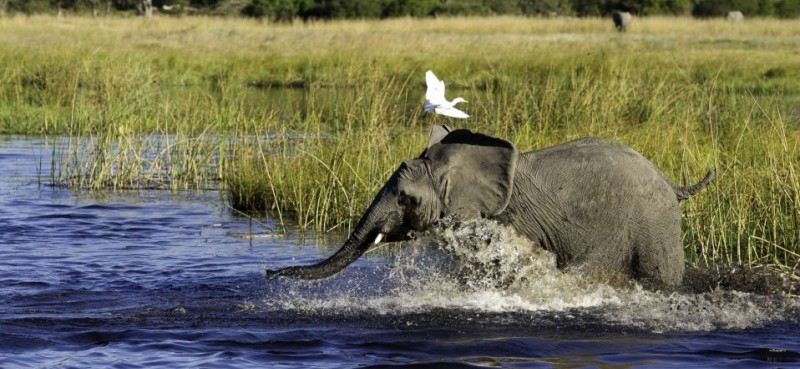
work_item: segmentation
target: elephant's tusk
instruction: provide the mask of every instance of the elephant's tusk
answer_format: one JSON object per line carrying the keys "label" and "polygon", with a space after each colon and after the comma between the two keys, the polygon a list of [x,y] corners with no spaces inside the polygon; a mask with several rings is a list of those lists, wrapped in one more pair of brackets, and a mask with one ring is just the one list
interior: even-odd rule
{"label": "elephant's tusk", "polygon": [[374,244],[378,244],[381,240],[383,238],[383,234],[381,233],[379,233],[374,241]]}

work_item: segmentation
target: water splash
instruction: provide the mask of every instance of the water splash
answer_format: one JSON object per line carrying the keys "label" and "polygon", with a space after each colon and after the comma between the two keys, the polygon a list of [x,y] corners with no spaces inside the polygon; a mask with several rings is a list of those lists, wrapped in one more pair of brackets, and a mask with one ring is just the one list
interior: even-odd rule
{"label": "water splash", "polygon": [[702,293],[686,292],[665,293],[646,290],[634,282],[614,274],[603,276],[582,274],[578,271],[563,272],[557,268],[554,255],[536,246],[510,228],[489,220],[475,220],[461,223],[445,222],[422,235],[415,241],[394,249],[390,264],[348,272],[323,282],[298,283],[294,281],[285,282],[280,298],[276,293],[264,300],[270,307],[285,310],[301,310],[313,314],[329,313],[366,314],[382,316],[404,314],[420,314],[441,310],[477,313],[508,314],[512,321],[522,317],[574,316],[611,326],[627,327],[652,331],[688,331],[748,328],[796,318],[800,305],[797,300],[773,295],[763,295],[720,289]]}
{"label": "water splash", "polygon": [[416,308],[457,306],[461,308],[488,311],[562,311],[567,309],[597,306],[618,301],[617,292],[609,284],[586,281],[582,275],[577,273],[564,273],[557,268],[555,255],[535,246],[527,239],[517,235],[513,229],[488,220],[474,220],[462,223],[447,222],[427,233],[415,244],[396,255],[390,278],[400,281],[398,291],[414,298]]}

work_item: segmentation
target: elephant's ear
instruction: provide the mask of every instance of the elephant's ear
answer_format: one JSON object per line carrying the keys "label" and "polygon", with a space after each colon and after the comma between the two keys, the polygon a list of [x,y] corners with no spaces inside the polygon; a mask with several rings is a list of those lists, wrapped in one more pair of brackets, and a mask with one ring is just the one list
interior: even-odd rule
{"label": "elephant's ear", "polygon": [[445,125],[434,125],[431,130],[429,141],[426,148],[429,148],[434,145],[438,143],[451,132],[451,129]]}
{"label": "elephant's ear", "polygon": [[423,153],[423,157],[430,160],[435,185],[446,209],[446,214],[462,216],[467,219],[476,216],[494,216],[506,209],[511,196],[518,153],[513,143],[462,129],[451,131],[437,143],[432,145]]}

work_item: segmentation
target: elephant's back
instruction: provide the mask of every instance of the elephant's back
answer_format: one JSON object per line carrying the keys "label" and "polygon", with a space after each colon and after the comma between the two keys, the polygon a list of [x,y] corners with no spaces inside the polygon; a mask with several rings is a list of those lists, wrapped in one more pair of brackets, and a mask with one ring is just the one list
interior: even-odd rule
{"label": "elephant's back", "polygon": [[525,156],[538,161],[552,161],[556,162],[600,158],[618,158],[618,160],[637,160],[644,159],[639,153],[627,146],[617,141],[596,137],[585,137],[557,145],[533,151],[523,154]]}
{"label": "elephant's back", "polygon": [[576,209],[576,216],[583,218],[594,218],[600,216],[607,216],[611,218],[644,215],[651,206],[666,207],[677,207],[677,199],[672,188],[665,180],[660,170],[636,151],[618,142],[600,138],[583,138],[523,155],[522,161],[529,166],[527,170],[534,174],[538,183],[552,193],[561,201],[571,203],[570,208]]}

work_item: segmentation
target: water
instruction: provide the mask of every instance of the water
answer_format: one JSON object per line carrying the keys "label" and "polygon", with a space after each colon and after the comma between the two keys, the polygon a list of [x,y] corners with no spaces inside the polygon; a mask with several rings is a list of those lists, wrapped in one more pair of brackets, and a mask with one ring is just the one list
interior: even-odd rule
{"label": "water", "polygon": [[533,250],[507,229],[488,223],[470,223],[457,228],[446,224],[412,244],[372,252],[335,278],[315,283],[263,280],[263,269],[309,262],[328,255],[339,246],[338,242],[300,242],[293,232],[281,238],[271,220],[233,216],[216,192],[170,194],[156,191],[109,194],[78,193],[45,186],[40,175],[49,173],[51,146],[44,140],[0,136],[0,297],[0,368],[33,367],[170,367],[244,368],[249,367],[515,367],[652,367],[675,366],[714,367],[800,367],[800,324],[795,299],[730,291],[666,294],[644,291],[633,284],[596,282],[578,274],[564,274],[553,268],[551,255]]}

